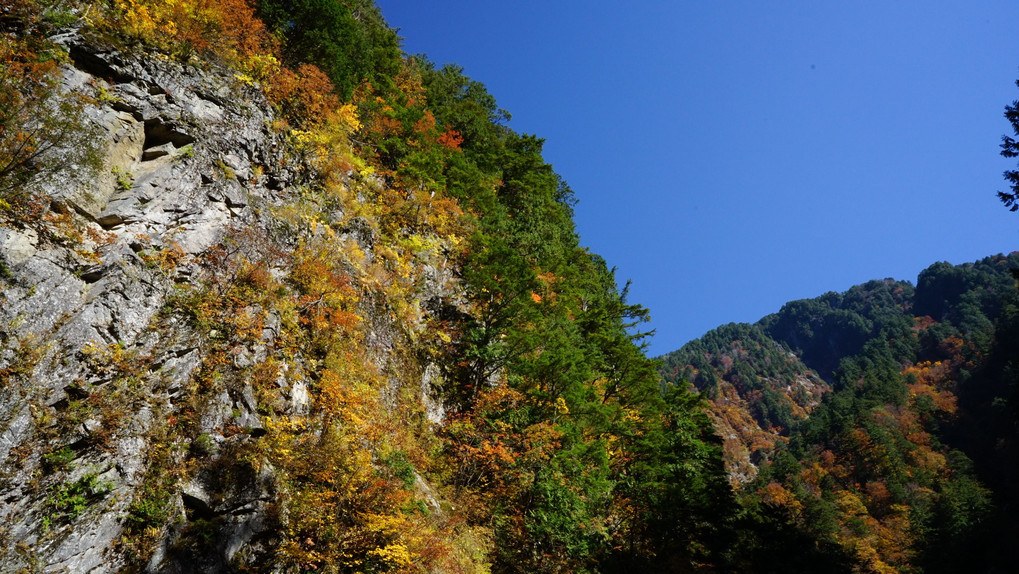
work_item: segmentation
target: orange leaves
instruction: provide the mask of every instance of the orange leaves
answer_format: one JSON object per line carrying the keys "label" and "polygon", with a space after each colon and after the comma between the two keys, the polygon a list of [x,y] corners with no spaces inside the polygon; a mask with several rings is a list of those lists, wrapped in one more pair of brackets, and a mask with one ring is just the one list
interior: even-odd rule
{"label": "orange leaves", "polygon": [[437,139],[438,144],[452,150],[459,150],[462,143],[463,143],[464,139],[458,131],[450,129],[448,129],[440,135]]}
{"label": "orange leaves", "polygon": [[[908,386],[913,401],[920,397],[927,397],[936,410],[949,415],[955,414],[957,407],[956,397],[950,389],[954,387],[958,372],[959,362],[949,361],[924,361],[908,367],[902,373],[907,376]],[[943,344],[958,349],[949,339]]]}
{"label": "orange leaves", "polygon": [[[343,424],[361,428],[365,426],[371,415],[372,409],[379,407],[375,403],[375,393],[366,385],[359,382],[363,375],[359,373],[340,373],[331,369],[326,369],[321,372],[317,385],[319,390],[319,395],[316,402],[318,409],[337,419]],[[345,363],[349,366],[358,359],[348,354],[345,358]],[[373,433],[364,433],[368,435]]]}
{"label": "orange leaves", "polygon": [[421,119],[414,123],[414,130],[420,135],[427,135],[436,128],[436,121],[434,116],[430,110],[426,110]]}
{"label": "orange leaves", "polygon": [[550,289],[556,285],[561,280],[553,272],[549,271],[545,271],[537,274],[536,277],[544,286],[545,288]]}
{"label": "orange leaves", "polygon": [[795,496],[779,483],[772,481],[758,492],[762,502],[766,504],[787,509],[793,517],[798,517],[803,509],[803,504],[798,501]]}
{"label": "orange leaves", "polygon": [[451,417],[445,428],[456,483],[464,489],[464,494],[476,497],[468,511],[482,515],[490,511],[489,505],[507,503],[523,493],[533,482],[537,472],[550,460],[560,446],[562,434],[551,421],[529,423],[518,420],[528,407],[529,399],[523,394],[504,385],[478,391],[474,411]]}
{"label": "orange leaves", "polygon": [[871,481],[866,484],[865,489],[867,497],[867,506],[872,509],[882,513],[888,509],[892,502],[892,496],[884,482],[880,481]]}
{"label": "orange leaves", "polygon": [[419,497],[417,468],[423,469],[421,459],[401,449],[407,439],[391,405],[383,405],[378,389],[385,386],[358,346],[335,344],[314,384],[316,417],[281,417],[266,423],[268,433],[262,444],[266,456],[286,477],[286,509],[281,518],[279,557],[282,565],[307,570],[338,568],[343,571],[434,571],[436,564],[450,564],[458,561],[449,542],[457,535],[455,515],[430,516],[424,512],[426,505]]}
{"label": "orange leaves", "polygon": [[551,271],[537,273],[536,277],[538,281],[538,291],[531,291],[530,298],[536,303],[542,303],[543,301],[550,304],[556,302],[558,293],[554,289],[560,280]]}
{"label": "orange leaves", "polygon": [[246,0],[208,0],[211,9],[217,13],[217,29],[218,39],[223,42],[235,52],[240,62],[245,63],[251,58],[264,52],[270,41],[268,32],[261,20],[255,16],[251,3]]}
{"label": "orange leaves", "polygon": [[150,265],[158,267],[163,273],[169,276],[187,259],[187,255],[181,247],[176,241],[170,241],[168,246],[156,249],[144,251],[140,253],[141,259]]}
{"label": "orange leaves", "polygon": [[274,105],[278,106],[283,115],[297,128],[324,123],[340,106],[339,98],[335,95],[330,79],[317,67],[310,64],[302,64],[295,71],[284,68],[277,68],[268,80],[266,87],[266,95]]}
{"label": "orange leaves", "polygon": [[347,333],[360,322],[360,318],[353,310],[353,305],[357,300],[357,294],[351,284],[349,275],[338,268],[335,258],[324,243],[312,247],[302,246],[294,256],[296,261],[291,271],[290,277],[301,293],[297,300],[302,322],[310,327],[314,333],[340,332]]}

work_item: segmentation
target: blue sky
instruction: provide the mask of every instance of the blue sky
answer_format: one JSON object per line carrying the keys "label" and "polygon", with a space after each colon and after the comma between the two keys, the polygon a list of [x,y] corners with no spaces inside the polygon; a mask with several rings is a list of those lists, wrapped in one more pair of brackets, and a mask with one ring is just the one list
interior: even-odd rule
{"label": "blue sky", "polygon": [[509,2],[376,0],[388,22],[399,30],[407,53],[426,53],[435,63],[460,63],[468,76],[482,82],[512,116],[511,128],[546,138],[545,157],[570,184],[579,199],[575,217],[582,242],[617,268],[618,281],[633,280],[629,300],[649,307],[656,332],[648,354],[661,355],[726,322],[753,322],[789,301],[846,289],[869,279],[889,277],[914,281],[921,270],[935,261],[961,263],[1019,248],[1019,214],[1009,213],[993,195],[1006,187],[1000,173],[1016,164],[998,156],[1000,136],[1010,129],[1002,114],[1004,106],[1019,96],[1019,1],[936,2],[640,1],[627,2],[532,0]]}

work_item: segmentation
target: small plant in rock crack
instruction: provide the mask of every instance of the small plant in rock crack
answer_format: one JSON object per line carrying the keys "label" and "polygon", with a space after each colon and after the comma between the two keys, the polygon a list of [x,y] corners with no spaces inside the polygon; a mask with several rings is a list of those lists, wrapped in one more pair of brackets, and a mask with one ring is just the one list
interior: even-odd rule
{"label": "small plant in rock crack", "polygon": [[75,457],[74,451],[68,445],[62,448],[44,455],[43,456],[43,467],[48,472],[53,472],[71,469],[71,463]]}
{"label": "small plant in rock crack", "polygon": [[202,433],[193,440],[189,448],[190,454],[196,457],[203,457],[215,454],[218,450],[218,446],[215,442],[210,434],[206,433]]}
{"label": "small plant in rock crack", "polygon": [[74,481],[67,482],[51,487],[50,494],[46,500],[46,506],[51,512],[43,518],[43,528],[48,530],[56,521],[72,520],[81,515],[90,505],[106,496],[113,488],[113,483],[107,480],[101,480],[95,472],[89,473]]}
{"label": "small plant in rock crack", "polygon": [[228,179],[236,179],[236,171],[231,167],[221,160],[217,160],[217,165],[220,170],[224,176]]}
{"label": "small plant in rock crack", "polygon": [[115,166],[111,170],[115,177],[118,190],[123,191],[130,191],[134,184],[134,176],[131,172],[122,170],[121,168]]}
{"label": "small plant in rock crack", "polygon": [[121,100],[106,84],[92,79],[90,82],[94,89],[94,97],[97,102],[102,105],[111,105],[120,102]]}

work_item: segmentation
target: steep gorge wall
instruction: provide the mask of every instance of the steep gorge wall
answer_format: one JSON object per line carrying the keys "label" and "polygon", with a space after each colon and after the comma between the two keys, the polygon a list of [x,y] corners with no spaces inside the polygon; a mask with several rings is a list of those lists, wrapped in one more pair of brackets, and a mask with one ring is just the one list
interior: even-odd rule
{"label": "steep gorge wall", "polygon": [[[427,311],[413,299],[455,299],[455,283],[438,246],[420,251],[405,280],[413,289],[398,314],[378,287],[371,223],[335,207],[332,228],[300,224],[300,214],[292,215],[314,173],[275,126],[271,110],[258,91],[226,70],[181,65],[160,56],[129,56],[91,46],[73,34],[59,39],[72,57],[64,72],[66,87],[95,97],[87,113],[102,165],[72,167],[77,176],[36,188],[32,218],[7,217],[0,227],[0,504],[0,571],[109,572],[132,566],[159,571],[220,571],[228,563],[252,563],[266,552],[279,520],[284,486],[256,444],[266,436],[267,414],[308,415],[310,372],[325,360],[288,339],[285,313],[208,287],[236,282],[254,260],[263,274],[256,284],[279,287],[293,268],[285,256],[322,233],[354,255],[336,264],[350,277],[349,313],[359,322],[345,333],[384,384],[382,402],[397,410],[398,394],[410,395],[433,419],[441,409],[427,386],[436,376],[406,346]],[[229,313],[230,333],[195,319]],[[76,150],[62,150],[68,162],[76,162]],[[273,360],[283,347],[290,349],[285,359]]]}

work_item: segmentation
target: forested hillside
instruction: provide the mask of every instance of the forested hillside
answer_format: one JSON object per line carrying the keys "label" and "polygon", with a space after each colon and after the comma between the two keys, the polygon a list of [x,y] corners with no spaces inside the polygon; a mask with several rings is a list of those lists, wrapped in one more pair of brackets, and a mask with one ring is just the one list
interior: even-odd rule
{"label": "forested hillside", "polygon": [[[779,508],[815,540],[840,546],[861,571],[1008,571],[1015,562],[1011,542],[1019,532],[1013,488],[1019,470],[1017,452],[1016,324],[1019,296],[1011,271],[1019,267],[1019,254],[957,266],[939,262],[921,273],[915,285],[889,280],[867,282],[848,291],[789,303],[754,325],[727,325],[665,357],[661,371],[667,381],[689,380],[710,399],[713,420],[726,441],[726,466],[744,504]],[[823,377],[830,389],[817,404],[805,399],[811,378]]]}

